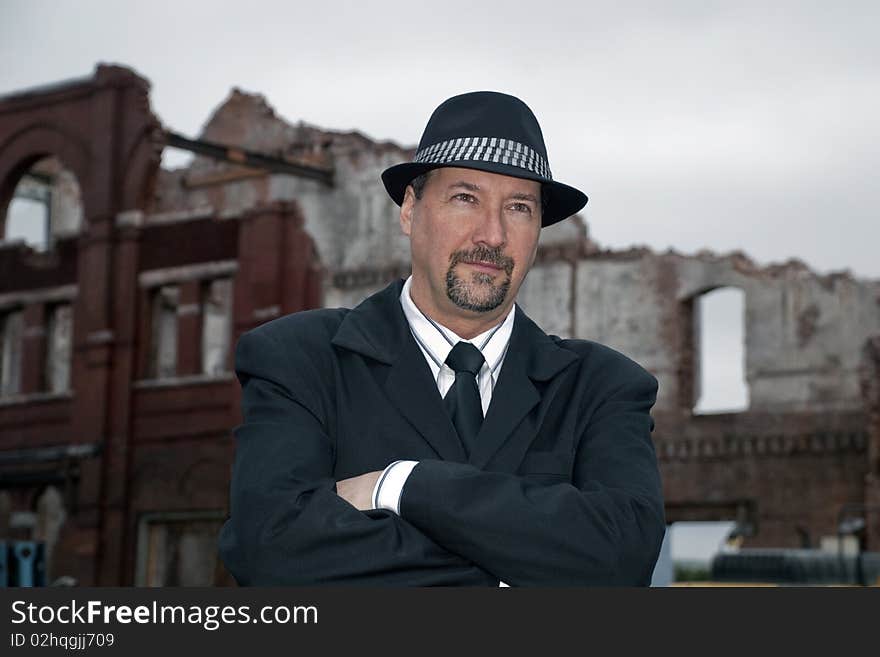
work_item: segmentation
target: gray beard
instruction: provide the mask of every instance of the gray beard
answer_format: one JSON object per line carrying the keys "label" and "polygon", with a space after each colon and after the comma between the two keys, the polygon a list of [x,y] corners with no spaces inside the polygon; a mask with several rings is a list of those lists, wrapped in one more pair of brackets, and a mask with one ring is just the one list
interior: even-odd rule
{"label": "gray beard", "polygon": [[[503,303],[509,291],[511,281],[509,276],[500,284],[493,284],[491,275],[479,272],[474,272],[470,283],[463,280],[450,269],[447,273],[446,280],[446,290],[448,298],[457,306],[463,309],[478,312],[485,312],[493,310]],[[488,289],[486,294],[478,294],[476,289]]]}

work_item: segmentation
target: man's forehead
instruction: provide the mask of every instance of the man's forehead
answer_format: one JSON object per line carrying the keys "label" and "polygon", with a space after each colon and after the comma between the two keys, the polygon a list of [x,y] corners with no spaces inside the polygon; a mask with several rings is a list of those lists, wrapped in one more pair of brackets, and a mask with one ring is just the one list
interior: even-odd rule
{"label": "man's forehead", "polygon": [[443,186],[452,186],[459,184],[480,189],[498,189],[513,192],[533,193],[540,190],[540,183],[536,181],[478,170],[456,167],[443,167],[433,170],[430,178]]}

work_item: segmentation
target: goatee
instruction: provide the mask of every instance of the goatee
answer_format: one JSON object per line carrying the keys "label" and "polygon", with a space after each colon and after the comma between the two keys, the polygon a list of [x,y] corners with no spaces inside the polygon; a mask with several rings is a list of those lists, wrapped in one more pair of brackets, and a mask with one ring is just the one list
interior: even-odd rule
{"label": "goatee", "polygon": [[[459,308],[477,312],[486,312],[495,309],[504,302],[509,291],[514,262],[511,258],[502,254],[500,250],[481,246],[469,251],[456,251],[450,257],[450,263],[446,276],[446,290],[448,298]],[[497,275],[481,272],[473,272],[467,281],[455,273],[455,266],[464,261],[479,262],[493,265],[501,269]],[[496,282],[503,272],[504,280]]]}

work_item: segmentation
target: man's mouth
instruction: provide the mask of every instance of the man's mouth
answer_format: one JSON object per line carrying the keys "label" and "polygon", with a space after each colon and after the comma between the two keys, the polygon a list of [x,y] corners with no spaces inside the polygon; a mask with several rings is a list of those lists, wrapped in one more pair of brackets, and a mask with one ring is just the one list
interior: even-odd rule
{"label": "man's mouth", "polygon": [[466,260],[465,259],[464,263],[472,266],[480,270],[492,273],[502,272],[503,268],[491,262]]}

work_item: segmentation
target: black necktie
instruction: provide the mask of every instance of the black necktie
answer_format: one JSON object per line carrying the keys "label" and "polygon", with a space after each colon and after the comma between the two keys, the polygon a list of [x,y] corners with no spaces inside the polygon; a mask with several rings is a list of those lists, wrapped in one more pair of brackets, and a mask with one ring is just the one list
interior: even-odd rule
{"label": "black necktie", "polygon": [[444,402],[457,432],[469,456],[483,419],[481,400],[476,377],[484,362],[484,357],[478,348],[468,342],[460,341],[453,347],[445,361],[448,366],[455,371],[455,381],[447,393]]}

